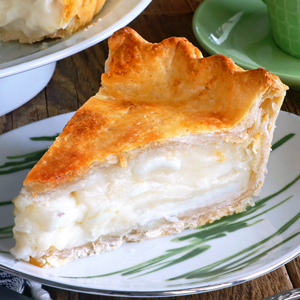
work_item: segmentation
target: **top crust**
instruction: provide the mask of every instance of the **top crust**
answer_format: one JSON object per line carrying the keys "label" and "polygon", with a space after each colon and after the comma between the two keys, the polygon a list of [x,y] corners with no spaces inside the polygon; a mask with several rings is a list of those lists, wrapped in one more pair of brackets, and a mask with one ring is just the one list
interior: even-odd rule
{"label": "top crust", "polygon": [[107,63],[108,71],[102,75],[102,86],[97,94],[79,109],[47,152],[31,171],[24,182],[25,186],[39,193],[55,188],[59,185],[72,181],[88,172],[93,164],[103,162],[112,155],[118,156],[122,161],[122,153],[147,144],[189,134],[205,134],[209,133],[226,134],[239,133],[248,126],[262,101],[269,98],[271,102],[280,105],[287,88],[276,76],[263,69],[244,71],[229,58],[222,55],[217,55],[206,58],[201,58],[201,52],[184,38],[169,38],[158,44],[153,44],[146,41],[130,28],[123,28],[115,33],[109,40],[110,53]]}

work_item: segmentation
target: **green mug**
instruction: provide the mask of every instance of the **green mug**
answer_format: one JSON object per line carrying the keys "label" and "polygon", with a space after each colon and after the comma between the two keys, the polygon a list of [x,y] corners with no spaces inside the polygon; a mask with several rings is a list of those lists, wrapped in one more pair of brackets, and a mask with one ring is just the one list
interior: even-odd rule
{"label": "green mug", "polygon": [[300,58],[300,0],[261,0],[267,4],[269,17],[269,21],[274,39],[276,44],[285,52],[295,57]]}

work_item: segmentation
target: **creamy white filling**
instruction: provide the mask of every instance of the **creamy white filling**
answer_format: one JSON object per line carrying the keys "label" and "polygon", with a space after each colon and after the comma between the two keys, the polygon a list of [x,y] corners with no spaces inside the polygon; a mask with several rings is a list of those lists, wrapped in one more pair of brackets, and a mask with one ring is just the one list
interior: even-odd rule
{"label": "creamy white filling", "polygon": [[202,145],[181,143],[175,147],[167,144],[164,148],[150,148],[139,154],[123,168],[116,164],[106,168],[102,167],[92,173],[86,178],[64,194],[55,195],[38,203],[28,194],[22,193],[14,200],[15,206],[15,224],[14,232],[17,243],[12,252],[17,258],[28,260],[30,256],[39,256],[52,246],[59,250],[82,245],[96,240],[102,236],[117,236],[126,234],[133,229],[142,227],[145,231],[157,220],[165,219],[171,222],[178,222],[178,215],[194,209],[204,207],[222,199],[231,194],[238,194],[246,189],[251,175],[251,153],[242,148],[231,143],[223,142],[222,149],[212,141]]}
{"label": "creamy white filling", "polygon": [[43,36],[51,33],[60,28],[65,28],[68,24],[62,24],[61,15],[63,7],[62,0],[0,0],[0,31],[4,31],[23,32],[27,37],[36,36]]}

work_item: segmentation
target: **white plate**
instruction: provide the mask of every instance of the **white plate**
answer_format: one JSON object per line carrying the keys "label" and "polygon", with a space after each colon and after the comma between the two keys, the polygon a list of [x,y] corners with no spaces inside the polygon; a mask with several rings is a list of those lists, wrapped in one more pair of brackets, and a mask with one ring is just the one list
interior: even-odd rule
{"label": "white plate", "polygon": [[37,68],[0,79],[0,117],[21,106],[25,103],[30,100],[34,97],[47,85],[51,78],[55,70],[56,62]]}
{"label": "white plate", "polygon": [[[59,133],[73,113],[62,115],[25,126],[0,136],[0,164],[16,162],[27,159],[24,163],[20,163],[16,166],[10,165],[0,169],[0,229],[0,268],[9,272],[53,286],[66,289],[90,293],[124,296],[155,296],[180,295],[207,291],[232,286],[265,274],[294,258],[300,251],[300,175],[300,117],[281,112],[278,120],[274,138],[275,143],[285,137],[291,137],[272,152],[268,165],[268,173],[260,198],[256,198],[256,206],[243,213],[224,218],[212,224],[193,230],[186,230],[179,234],[141,242],[125,244],[117,250],[74,261],[60,268],[42,269],[21,261],[16,261],[8,252],[15,242],[10,238],[13,221],[11,199],[18,194],[28,169],[8,174],[3,174],[11,168],[26,166],[30,167],[42,151],[33,155],[25,155],[48,147],[52,141],[45,141],[45,136],[54,136]],[[29,139],[44,136],[35,140]]]}
{"label": "white plate", "polygon": [[72,35],[63,39],[48,40],[30,45],[28,44],[21,44],[17,42],[0,42],[0,78],[8,76],[46,65],[74,54],[92,46],[102,41],[107,38],[120,28],[126,25],[138,16],[147,6],[152,0],[108,0],[101,11],[95,16],[91,22],[92,26],[88,25],[83,29]]}
{"label": "white plate", "polygon": [[108,0],[101,11],[94,17],[90,24],[81,30],[64,39],[50,39],[30,45],[16,42],[0,42],[0,116],[9,112],[24,104],[35,96],[47,85],[53,74],[55,67],[56,61],[79,52],[96,44],[107,38],[120,28],[126,25],[138,16],[152,0]]}

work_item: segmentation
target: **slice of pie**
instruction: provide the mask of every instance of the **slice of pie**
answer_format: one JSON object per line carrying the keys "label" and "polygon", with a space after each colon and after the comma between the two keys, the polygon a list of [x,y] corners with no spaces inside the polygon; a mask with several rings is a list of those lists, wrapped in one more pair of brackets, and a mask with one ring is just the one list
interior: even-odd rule
{"label": "slice of pie", "polygon": [[275,122],[287,88],[276,76],[263,69],[244,71],[229,58],[219,55],[203,58],[200,51],[184,38],[169,38],[158,44],[152,44],[144,40],[133,29],[125,28],[115,33],[109,40],[110,53],[99,92],[80,108],[48,151],[29,173],[19,196],[14,199],[15,209],[14,237],[17,245],[10,251],[18,258],[40,266],[59,266],[74,259],[117,248],[124,242],[137,242],[147,239],[177,233],[186,228],[194,228],[227,215],[244,211],[248,205],[254,205],[250,198],[258,194],[263,183]]}
{"label": "slice of pie", "polygon": [[89,23],[92,19],[102,8],[106,0],[57,0],[53,1],[43,0],[9,0],[7,1],[0,1],[0,10],[1,14],[0,23],[0,40],[4,41],[17,40],[23,43],[32,43],[46,38],[51,38],[64,37],[76,31]]}

